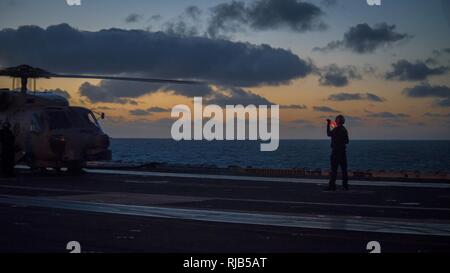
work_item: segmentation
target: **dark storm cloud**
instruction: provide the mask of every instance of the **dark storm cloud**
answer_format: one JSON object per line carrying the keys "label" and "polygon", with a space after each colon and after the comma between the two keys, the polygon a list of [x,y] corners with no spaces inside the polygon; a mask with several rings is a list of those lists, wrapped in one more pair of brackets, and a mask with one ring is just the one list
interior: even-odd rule
{"label": "dark storm cloud", "polygon": [[368,53],[372,53],[380,48],[392,45],[396,43],[407,39],[411,37],[410,35],[403,33],[396,32],[396,25],[389,25],[386,23],[377,24],[372,27],[366,23],[362,24],[359,24],[349,29],[349,31],[344,34],[343,40],[337,41],[333,41],[323,48],[318,47],[313,50],[325,52],[337,49],[348,49],[356,53],[363,54]]}
{"label": "dark storm cloud", "polygon": [[373,118],[391,119],[400,119],[409,117],[409,115],[402,113],[381,112],[380,112],[376,112],[378,113],[370,113],[366,116]]}
{"label": "dark storm cloud", "polygon": [[433,106],[442,107],[450,107],[450,87],[446,86],[437,85],[433,86],[427,83],[423,83],[411,88],[407,88],[402,92],[405,96],[413,98],[434,98],[436,99],[433,104]]}
{"label": "dark storm cloud", "polygon": [[428,77],[442,75],[446,74],[450,68],[442,66],[434,68],[428,66],[426,63],[419,61],[412,63],[406,60],[400,60],[397,62],[392,64],[392,70],[386,73],[385,78],[390,80],[411,81],[419,81],[426,80]]}
{"label": "dark storm cloud", "polygon": [[[277,85],[287,83],[297,78],[307,77],[312,71],[312,66],[309,61],[302,60],[298,56],[287,50],[274,48],[268,45],[254,45],[245,43],[211,39],[203,37],[182,37],[161,32],[150,32],[139,30],[131,30],[113,29],[90,32],[77,30],[66,24],[62,24],[43,29],[36,26],[26,26],[16,29],[5,29],[0,32],[0,62],[6,66],[12,66],[24,63],[45,68],[53,72],[68,73],[120,74],[167,78],[185,78],[202,80],[221,85],[232,85],[244,87],[266,85]],[[23,41],[34,41],[29,43]]]}
{"label": "dark storm cloud", "polygon": [[280,105],[280,109],[291,110],[304,110],[308,108],[306,105]]}
{"label": "dark storm cloud", "polygon": [[220,4],[212,8],[212,15],[210,19],[207,32],[212,37],[217,37],[220,33],[235,32],[242,29],[242,26],[247,26],[254,30],[273,30],[285,28],[295,32],[302,32],[314,30],[322,30],[326,28],[325,24],[320,19],[324,12],[317,6],[310,3],[294,0],[256,0],[249,3],[242,1],[232,1],[228,3]]}
{"label": "dark storm cloud", "polygon": [[316,106],[312,108],[314,109],[313,110],[317,112],[332,113],[340,113],[340,112],[330,107],[326,106]]}
{"label": "dark storm cloud", "polygon": [[142,15],[135,13],[133,13],[129,15],[125,18],[125,22],[128,23],[136,23],[140,21],[143,17]]}
{"label": "dark storm cloud", "polygon": [[335,64],[330,65],[324,68],[320,72],[320,77],[319,81],[321,85],[325,86],[329,86],[340,87],[347,86],[351,80],[356,79],[360,79],[362,78],[358,71],[357,71],[356,67],[352,66],[340,67]]}
{"label": "dark storm cloud", "polygon": [[352,101],[365,100],[373,102],[383,102],[387,100],[383,98],[371,93],[340,93],[336,94],[330,95],[328,99],[331,101],[335,101],[339,102],[346,101]]}

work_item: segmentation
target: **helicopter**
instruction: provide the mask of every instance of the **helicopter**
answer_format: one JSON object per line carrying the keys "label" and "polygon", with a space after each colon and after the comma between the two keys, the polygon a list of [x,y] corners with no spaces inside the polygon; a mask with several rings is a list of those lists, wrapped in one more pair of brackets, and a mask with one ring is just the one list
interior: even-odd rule
{"label": "helicopter", "polygon": [[[112,153],[110,149],[110,138],[102,129],[98,119],[105,119],[105,113],[98,113],[83,107],[71,106],[66,98],[56,93],[36,91],[36,80],[40,78],[50,79],[55,78],[72,78],[131,81],[168,84],[198,84],[193,81],[123,77],[88,75],[58,74],[28,65],[19,65],[19,66],[0,69],[0,77],[13,77],[13,89],[0,89],[0,126],[4,122],[11,124],[12,131],[15,136],[15,158],[16,164],[22,164],[28,166],[32,169],[45,170],[50,168],[59,171],[65,167],[70,173],[81,173],[87,162],[92,161],[108,161],[112,159]],[[28,91],[29,80],[34,80],[34,91]],[[20,79],[20,89],[15,89],[16,79]]]}

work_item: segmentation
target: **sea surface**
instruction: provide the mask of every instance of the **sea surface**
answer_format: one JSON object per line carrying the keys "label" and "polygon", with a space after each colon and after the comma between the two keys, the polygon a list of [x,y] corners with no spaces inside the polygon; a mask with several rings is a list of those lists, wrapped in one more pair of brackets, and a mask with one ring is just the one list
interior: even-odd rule
{"label": "sea surface", "polygon": [[[244,141],[224,141],[218,142],[196,141],[183,141],[179,142],[169,139],[111,139],[111,146],[113,153],[113,160],[118,162],[145,163],[157,162],[170,164],[199,165],[223,167],[233,166],[267,168],[278,168],[282,169],[289,168],[329,169],[329,162],[330,144],[329,140],[281,140],[279,148],[276,152],[260,152],[260,142]],[[377,170],[444,171],[450,172],[450,141],[381,141],[357,140],[351,142],[348,148],[348,154],[349,168],[353,170]]]}

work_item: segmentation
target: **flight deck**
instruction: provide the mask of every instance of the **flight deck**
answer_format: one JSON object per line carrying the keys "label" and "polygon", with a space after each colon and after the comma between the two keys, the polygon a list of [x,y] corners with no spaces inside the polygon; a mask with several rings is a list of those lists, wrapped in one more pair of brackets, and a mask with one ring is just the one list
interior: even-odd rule
{"label": "flight deck", "polygon": [[66,252],[67,243],[73,241],[79,242],[83,252],[208,253],[261,253],[356,252],[367,253],[367,243],[375,241],[380,244],[382,252],[448,252],[450,243],[450,184],[433,182],[353,181],[350,191],[324,192],[327,181],[322,179],[287,178],[170,172],[152,172],[125,170],[88,169],[80,176],[59,175],[55,173],[37,174],[21,168],[16,178],[0,178],[0,212],[2,220],[2,235],[0,239],[0,252]]}

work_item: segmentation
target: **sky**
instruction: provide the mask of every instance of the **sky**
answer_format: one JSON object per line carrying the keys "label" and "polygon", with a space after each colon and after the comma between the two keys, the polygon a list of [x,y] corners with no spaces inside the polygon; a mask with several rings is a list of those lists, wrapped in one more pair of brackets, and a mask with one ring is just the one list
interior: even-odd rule
{"label": "sky", "polygon": [[[58,73],[142,76],[175,79],[195,79],[209,84],[198,86],[178,86],[92,80],[55,79],[38,81],[38,90],[52,90],[68,97],[72,105],[78,105],[106,113],[107,118],[101,122],[103,129],[113,137],[159,138],[170,137],[170,110],[176,104],[192,105],[194,96],[203,96],[205,103],[222,105],[235,104],[280,104],[281,137],[292,139],[324,139],[325,120],[340,114],[345,114],[351,139],[450,139],[450,0],[383,0],[381,6],[369,6],[365,0],[247,0],[243,1],[209,0],[122,1],[116,0],[82,0],[82,6],[68,6],[65,0],[0,0],[0,67],[14,66],[25,63]],[[0,88],[11,88],[11,79],[0,78]]]}

